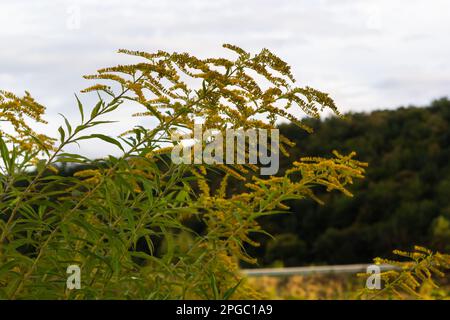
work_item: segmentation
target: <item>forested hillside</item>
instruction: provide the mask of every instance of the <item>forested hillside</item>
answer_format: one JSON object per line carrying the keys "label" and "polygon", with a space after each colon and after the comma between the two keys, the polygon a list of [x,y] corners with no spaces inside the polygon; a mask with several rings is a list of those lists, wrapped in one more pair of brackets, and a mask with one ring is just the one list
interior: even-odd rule
{"label": "forested hillside", "polygon": [[[394,248],[409,249],[415,243],[446,252],[450,250],[450,101],[444,97],[425,107],[404,107],[390,111],[376,111],[369,114],[362,113],[346,114],[345,119],[331,118],[323,120],[307,120],[315,130],[314,134],[307,134],[295,125],[285,124],[280,127],[282,133],[298,144],[291,152],[291,159],[310,155],[329,156],[334,149],[344,153],[356,151],[358,159],[369,163],[366,177],[349,189],[355,194],[352,199],[336,193],[317,192],[326,204],[320,205],[309,200],[291,202],[292,213],[267,217],[262,221],[263,229],[274,235],[274,240],[264,236],[260,236],[261,248],[248,248],[251,253],[259,257],[259,265],[272,265],[282,261],[285,266],[309,264],[328,264],[368,262],[375,256],[388,256]],[[286,167],[288,162],[283,160],[282,167]]]}

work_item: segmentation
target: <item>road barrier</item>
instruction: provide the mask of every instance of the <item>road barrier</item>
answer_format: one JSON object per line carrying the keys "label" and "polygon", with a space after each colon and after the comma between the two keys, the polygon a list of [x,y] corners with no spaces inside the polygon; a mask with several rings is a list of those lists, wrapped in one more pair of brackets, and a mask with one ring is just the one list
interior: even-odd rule
{"label": "road barrier", "polygon": [[[249,269],[243,269],[242,272],[248,276],[252,277],[263,276],[283,276],[302,275],[334,273],[359,273],[367,271],[367,267],[372,264],[350,264],[348,265],[337,265],[315,266],[296,267],[280,268],[271,268]],[[383,264],[385,265],[379,265],[381,271],[385,271],[389,270],[396,269],[396,267],[391,265]]]}

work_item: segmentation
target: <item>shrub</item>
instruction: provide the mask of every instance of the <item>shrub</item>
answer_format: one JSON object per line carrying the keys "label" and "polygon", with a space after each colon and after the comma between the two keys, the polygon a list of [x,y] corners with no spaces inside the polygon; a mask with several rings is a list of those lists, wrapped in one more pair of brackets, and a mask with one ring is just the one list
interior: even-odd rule
{"label": "shrub", "polygon": [[[317,118],[322,108],[338,111],[329,96],[309,87],[297,87],[288,65],[265,48],[255,56],[233,45],[224,45],[236,54],[235,60],[220,58],[199,59],[186,53],[119,51],[142,59],[139,63],[100,69],[96,74],[85,77],[100,81],[82,92],[96,92],[99,101],[89,110],[77,96],[76,101],[81,120],[78,124],[64,117],[64,124],[58,128],[57,140],[35,133],[27,122],[43,121],[44,107],[34,101],[28,93],[22,98],[5,91],[0,92],[0,120],[13,126],[0,128],[0,297],[10,299],[123,299],[244,298],[259,297],[242,280],[238,270],[238,259],[255,262],[244,250],[244,244],[259,245],[251,239],[253,233],[264,232],[258,225],[258,217],[279,213],[289,209],[283,204],[286,200],[311,198],[318,200],[312,191],[316,185],[350,194],[346,187],[353,179],[362,177],[364,164],[353,159],[354,153],[344,156],[334,151],[334,157],[329,159],[311,157],[298,160],[282,176],[258,177],[258,164],[213,165],[199,164],[174,164],[167,157],[173,147],[171,134],[183,130],[192,131],[195,118],[203,118],[203,129],[273,129],[280,116],[310,131],[295,114],[300,111]],[[151,117],[155,125],[151,128],[137,126],[116,137],[97,133],[98,129],[111,123],[111,117],[118,108],[130,110],[140,108],[134,115]],[[64,152],[69,145],[92,139],[100,139],[119,149],[123,154],[92,160],[80,154]],[[74,264],[80,266],[82,283],[80,290],[66,289],[67,267]],[[58,175],[58,171],[63,165],[83,165],[86,169],[69,176]],[[239,181],[246,184],[246,191],[229,195],[226,187]],[[222,180],[215,189],[207,178],[210,172],[221,172]],[[185,222],[192,219],[201,222],[205,227],[202,233],[197,232]],[[287,155],[291,141],[281,136],[280,151]]]}

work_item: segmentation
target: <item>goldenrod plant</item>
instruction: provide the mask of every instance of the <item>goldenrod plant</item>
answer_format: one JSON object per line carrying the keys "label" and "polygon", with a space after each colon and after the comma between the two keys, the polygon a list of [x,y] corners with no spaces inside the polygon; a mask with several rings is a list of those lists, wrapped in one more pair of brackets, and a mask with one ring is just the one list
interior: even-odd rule
{"label": "goldenrod plant", "polygon": [[[105,68],[85,78],[97,81],[82,92],[97,95],[97,103],[90,108],[86,107],[82,96],[77,95],[75,101],[81,120],[63,118],[55,139],[35,133],[27,121],[43,121],[44,107],[34,101],[28,93],[22,98],[5,91],[0,92],[0,171],[0,299],[209,299],[262,298],[243,279],[238,266],[238,261],[256,262],[245,252],[245,244],[258,245],[252,238],[253,233],[263,232],[258,223],[258,217],[287,211],[286,200],[311,198],[318,201],[313,189],[319,186],[351,195],[347,188],[354,180],[363,177],[366,164],[353,159],[356,154],[342,155],[337,152],[330,158],[303,158],[293,163],[292,168],[277,176],[259,176],[260,163],[218,164],[195,163],[189,164],[171,162],[169,155],[177,143],[170,139],[174,133],[190,133],[194,128],[196,119],[203,119],[202,130],[255,129],[276,129],[277,120],[284,118],[311,132],[301,119],[301,113],[317,118],[325,107],[337,113],[335,103],[328,95],[310,87],[297,87],[289,65],[265,48],[259,54],[251,54],[233,45],[226,45],[234,59],[216,58],[200,59],[186,53],[119,51],[139,59],[138,63]],[[152,127],[135,126],[118,137],[97,133],[99,128],[110,125],[118,107],[138,116],[151,117]],[[92,139],[103,140],[121,152],[120,156],[111,155],[95,160],[79,154],[66,152],[68,146]],[[67,287],[68,266],[79,267],[81,278],[80,288]],[[85,168],[72,175],[64,176],[57,173],[62,166],[76,166]],[[279,152],[287,155],[293,143],[286,138],[280,137]],[[231,194],[228,186],[239,182],[246,186],[244,191]],[[215,187],[209,179],[211,173],[221,175],[220,185]],[[204,225],[203,232],[196,231],[188,222],[194,220]],[[243,158],[250,157],[247,150]]]}

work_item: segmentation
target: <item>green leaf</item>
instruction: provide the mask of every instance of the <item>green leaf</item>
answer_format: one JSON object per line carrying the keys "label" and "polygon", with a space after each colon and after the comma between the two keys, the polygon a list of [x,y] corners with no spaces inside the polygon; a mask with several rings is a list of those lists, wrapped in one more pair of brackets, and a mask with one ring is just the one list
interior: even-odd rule
{"label": "green leaf", "polygon": [[120,148],[123,152],[124,150],[120,142],[111,137],[107,136],[103,134],[92,134],[88,136],[83,136],[76,139],[76,141],[80,140],[84,140],[96,138],[100,139],[111,144],[113,144]]}
{"label": "green leaf", "polygon": [[214,300],[218,300],[219,298],[219,290],[218,290],[216,278],[214,274],[212,273],[211,272],[210,279],[210,283],[213,293]]}
{"label": "green leaf", "polygon": [[235,286],[230,288],[225,292],[223,296],[223,300],[229,300],[229,299],[234,293],[241,283],[242,282],[242,278]]}
{"label": "green leaf", "polygon": [[101,100],[100,100],[93,109],[91,113],[91,119],[95,118],[99,113],[99,111],[102,105],[103,105],[103,101]]}
{"label": "green leaf", "polygon": [[65,124],[69,134],[70,136],[72,133],[72,128],[68,120],[63,114],[59,113],[60,116],[63,117],[63,118],[65,122]]}
{"label": "green leaf", "polygon": [[60,134],[60,141],[63,143],[65,140],[65,132],[63,128],[62,127],[61,125],[58,129],[58,130]]}
{"label": "green leaf", "polygon": [[82,124],[84,121],[84,113],[83,106],[77,95],[75,94],[76,99],[78,104],[79,112],[80,110],[81,119]]}

